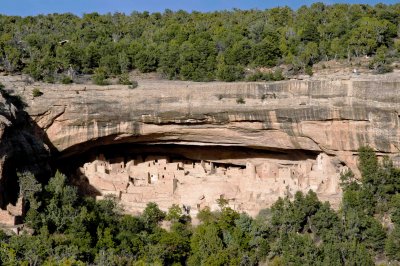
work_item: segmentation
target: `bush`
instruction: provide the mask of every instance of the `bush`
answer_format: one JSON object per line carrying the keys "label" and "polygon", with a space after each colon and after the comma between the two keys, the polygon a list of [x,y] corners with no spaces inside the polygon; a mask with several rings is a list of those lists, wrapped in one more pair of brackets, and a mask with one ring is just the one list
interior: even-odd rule
{"label": "bush", "polygon": [[226,65],[224,64],[217,67],[216,75],[218,79],[223,81],[230,82],[240,80],[243,78],[244,72],[243,68],[242,66],[238,66]]}
{"label": "bush", "polygon": [[283,75],[282,69],[278,68],[280,69],[275,70],[274,74],[273,75],[273,80],[276,81],[280,81],[285,79],[285,77]]}
{"label": "bush", "polygon": [[39,88],[34,88],[32,91],[33,98],[34,97],[39,97],[43,95],[43,91],[42,93]]}
{"label": "bush", "polygon": [[381,65],[376,68],[376,72],[377,74],[381,74],[393,72],[393,67],[387,64],[382,64],[384,65]]}
{"label": "bush", "polygon": [[129,75],[126,73],[122,73],[124,74],[119,75],[118,79],[118,83],[122,85],[132,85],[132,81],[129,79]]}
{"label": "bush", "polygon": [[371,61],[368,66],[369,68],[369,69],[373,70],[373,73],[378,74],[382,74],[386,73],[393,72],[393,67],[390,65],[384,62]]}
{"label": "bush", "polygon": [[240,97],[236,99],[237,104],[245,104],[246,103],[243,97]]}
{"label": "bush", "polygon": [[138,87],[138,82],[136,81],[131,81],[131,85],[129,85],[130,90],[131,89],[134,89]]}
{"label": "bush", "polygon": [[44,82],[48,83],[53,84],[55,83],[55,79],[54,76],[50,75],[49,76],[45,76],[43,79]]}
{"label": "bush", "polygon": [[306,66],[305,69],[305,74],[310,75],[308,76],[313,76],[313,71],[311,66]]}
{"label": "bush", "polygon": [[283,75],[282,70],[280,69],[278,69],[273,72],[263,73],[259,71],[258,71],[251,75],[247,77],[247,81],[277,81],[284,80],[285,78]]}
{"label": "bush", "polygon": [[93,76],[92,75],[92,80],[94,83],[94,84],[102,86],[109,85],[109,82],[106,80],[108,77],[106,70],[104,68],[98,67],[100,68],[97,68]]}
{"label": "bush", "polygon": [[4,89],[5,87],[5,85],[0,82],[0,90]]}
{"label": "bush", "polygon": [[62,75],[61,82],[63,84],[69,84],[73,83],[73,80],[68,76],[64,75],[63,77]]}

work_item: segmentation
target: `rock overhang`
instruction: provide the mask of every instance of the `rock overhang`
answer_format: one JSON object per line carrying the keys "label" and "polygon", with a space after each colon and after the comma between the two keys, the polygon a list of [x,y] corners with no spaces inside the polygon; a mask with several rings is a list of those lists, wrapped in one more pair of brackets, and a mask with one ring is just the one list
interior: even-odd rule
{"label": "rock overhang", "polygon": [[[264,168],[281,170],[283,177],[290,173],[298,179],[289,182],[293,191],[307,189],[301,173],[312,183],[319,196],[337,203],[341,192],[337,190],[340,171],[348,167],[357,173],[357,150],[360,146],[369,145],[380,155],[398,156],[400,144],[400,78],[395,76],[391,79],[366,77],[347,79],[327,79],[293,80],[277,82],[202,83],[158,81],[140,81],[137,89],[132,90],[125,86],[100,87],[91,85],[76,85],[26,84],[17,77],[2,77],[2,82],[23,99],[27,106],[25,110],[39,140],[45,142],[52,152],[53,158],[62,163],[87,153],[99,154],[103,150],[111,150],[115,147],[128,152],[131,147],[136,145],[135,153],[140,153],[152,146],[155,153],[188,158],[198,163],[205,161],[243,167],[253,164],[257,172]],[[34,98],[31,94],[32,89],[39,86],[44,95]],[[266,188],[275,186],[268,177],[262,181]],[[257,187],[256,183],[246,183],[247,188]],[[244,204],[251,198],[244,200],[245,194],[240,194]],[[330,179],[318,180],[319,176],[324,175]],[[287,191],[281,190],[275,195],[284,195]],[[260,197],[269,198],[260,190]],[[76,169],[91,160],[81,162]],[[319,169],[321,165],[330,170]],[[281,184],[277,189],[286,187]],[[264,201],[260,206],[267,206]],[[131,155],[125,153],[126,159]]]}
{"label": "rock overhang", "polygon": [[[31,99],[30,88],[38,85],[22,85],[9,76],[8,81],[26,101],[28,105],[27,111],[40,128],[43,128],[48,139],[54,150],[62,152],[93,143],[150,142],[164,142],[208,144],[215,145],[221,144],[254,147],[265,149],[288,149],[322,151],[333,155],[342,152],[355,153],[360,146],[369,145],[379,152],[391,154],[398,152],[399,141],[400,78],[391,75],[391,79],[371,77],[359,77],[351,79],[330,79],[296,80],[273,82],[204,83],[165,81],[141,81],[137,89],[132,90],[124,86],[101,87],[90,85],[40,85],[45,95]],[[246,101],[242,104],[237,102],[238,97]]]}

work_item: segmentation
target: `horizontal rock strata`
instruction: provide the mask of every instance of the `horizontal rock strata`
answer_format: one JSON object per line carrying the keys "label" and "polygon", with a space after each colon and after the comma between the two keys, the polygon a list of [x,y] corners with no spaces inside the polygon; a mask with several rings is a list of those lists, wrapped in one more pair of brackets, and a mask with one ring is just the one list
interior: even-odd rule
{"label": "horizontal rock strata", "polygon": [[[369,145],[381,155],[386,154],[391,156],[396,164],[400,163],[398,156],[400,145],[400,77],[392,76],[367,77],[359,76],[346,79],[327,79],[293,80],[269,83],[259,82],[247,83],[243,82],[231,83],[205,83],[139,80],[139,87],[131,90],[127,86],[61,85],[37,84],[27,84],[19,77],[2,77],[2,82],[12,89],[24,99],[28,106],[26,109],[33,121],[43,132],[43,138],[58,158],[69,158],[103,146],[121,144],[166,144],[184,146],[244,147],[258,152],[271,153],[278,152],[286,154],[313,154],[315,164],[318,155],[327,156],[334,161],[336,166],[335,175],[340,172],[341,167],[346,166],[357,173],[357,161],[355,156],[360,146]],[[246,165],[246,158],[240,161],[225,157],[224,162],[242,166]],[[44,94],[39,97],[32,97],[32,88],[39,88]],[[248,158],[250,163],[258,164]]]}

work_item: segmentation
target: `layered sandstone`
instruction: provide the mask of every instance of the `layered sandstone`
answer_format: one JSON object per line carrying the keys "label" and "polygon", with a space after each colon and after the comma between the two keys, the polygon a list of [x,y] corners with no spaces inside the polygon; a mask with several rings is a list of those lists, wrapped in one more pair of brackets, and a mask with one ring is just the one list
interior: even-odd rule
{"label": "layered sandstone", "polygon": [[29,117],[23,110],[24,106],[18,97],[10,95],[12,92],[7,89],[1,89],[0,102],[0,225],[13,225],[19,222],[23,214],[23,200],[19,194],[19,190],[17,172],[29,171],[34,174],[39,178],[48,169],[47,161],[48,153],[42,141],[34,136]]}
{"label": "layered sandstone", "polygon": [[[2,95],[0,98],[0,140],[1,138],[0,147],[0,173],[1,177],[5,176],[3,172],[6,160],[7,160],[11,153],[9,145],[7,138],[6,133],[11,127],[17,116],[17,108],[12,104]],[[0,223],[5,224],[15,224],[16,215],[20,214],[18,210],[17,213],[13,212],[15,205],[8,203],[4,200],[6,192],[5,191],[5,181],[3,177],[0,181],[2,184],[0,187],[0,202],[2,206],[0,210]]]}
{"label": "layered sandstone", "polygon": [[[396,164],[400,145],[400,78],[396,73],[388,76],[357,76],[345,78],[327,78],[273,82],[203,83],[143,80],[135,90],[124,86],[64,85],[26,84],[18,77],[2,77],[2,81],[24,99],[28,106],[26,110],[41,131],[44,139],[58,158],[70,158],[100,147],[119,144],[144,144],[148,145],[171,144],[180,146],[184,155],[198,163],[202,161],[234,165],[243,168],[249,163],[260,169],[265,165],[274,165],[278,168],[297,169],[308,160],[311,165],[310,169],[316,169],[320,158],[327,158],[329,177],[337,179],[344,165],[356,171],[356,151],[362,145],[370,145],[380,154],[391,155]],[[215,154],[208,152],[204,156],[184,151],[185,147],[207,147],[216,147]],[[234,152],[225,155],[224,147],[250,149],[248,156],[235,157]],[[336,184],[320,190],[320,197],[337,198]],[[275,188],[270,184],[258,186],[256,182],[251,184],[256,195]],[[240,180],[228,181],[247,191],[247,177]],[[32,90],[37,86],[44,94],[37,98],[32,97]],[[304,178],[313,180],[313,174],[305,173]],[[207,189],[206,181],[198,190]],[[313,189],[317,190],[320,184],[316,183]],[[277,191],[272,198],[283,193]],[[285,191],[285,185],[281,185],[280,190]],[[327,174],[321,172],[319,178]]]}

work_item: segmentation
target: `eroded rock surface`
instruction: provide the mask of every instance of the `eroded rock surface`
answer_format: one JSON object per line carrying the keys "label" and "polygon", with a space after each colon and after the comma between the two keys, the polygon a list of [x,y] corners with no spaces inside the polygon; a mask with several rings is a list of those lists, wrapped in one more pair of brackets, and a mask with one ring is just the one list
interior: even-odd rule
{"label": "eroded rock surface", "polygon": [[[62,85],[26,84],[18,77],[2,77],[2,82],[12,87],[28,104],[27,111],[35,123],[44,131],[43,138],[59,158],[70,158],[102,146],[120,144],[169,144],[185,146],[243,147],[265,154],[263,161],[243,157],[239,159],[234,156],[218,158],[218,154],[200,158],[194,162],[225,163],[247,169],[246,162],[256,166],[256,172],[265,165],[276,165],[286,171],[301,168],[310,158],[287,159],[277,162],[269,153],[298,154],[314,154],[307,169],[316,169],[319,158],[328,158],[332,174],[326,176],[321,172],[314,178],[337,178],[344,165],[356,172],[356,150],[363,145],[370,145],[380,154],[387,154],[396,159],[400,146],[400,77],[393,75],[371,77],[358,76],[345,79],[294,80],[269,83],[204,83],[139,80],[139,87],[132,90],[125,86]],[[266,194],[262,197],[267,203],[269,190],[275,188],[270,182],[271,175],[263,179],[259,174],[258,181],[267,183],[246,183],[250,177],[235,178],[226,181],[227,186],[236,185],[244,191],[254,190],[254,196],[259,192]],[[338,193],[335,185],[329,185],[319,197],[336,201]],[[33,87],[39,87],[44,94],[40,97],[32,98]],[[272,201],[286,189],[283,184],[277,193],[270,197]],[[210,181],[196,190],[218,186]],[[292,177],[293,187],[299,186],[300,181]],[[320,185],[316,183],[309,186],[318,191]],[[302,174],[311,181],[313,175]],[[242,208],[253,211],[252,206]],[[125,163],[123,169],[129,173]],[[183,197],[184,189],[178,194]]]}
{"label": "eroded rock surface", "polygon": [[1,89],[0,100],[0,224],[5,225],[13,225],[21,221],[23,213],[23,200],[19,194],[19,187],[17,177],[17,172],[21,172],[28,171],[40,177],[44,172],[49,171],[47,162],[48,156],[48,152],[40,138],[36,138],[34,132],[34,127],[24,109],[24,103],[17,97],[12,96],[7,88]]}

